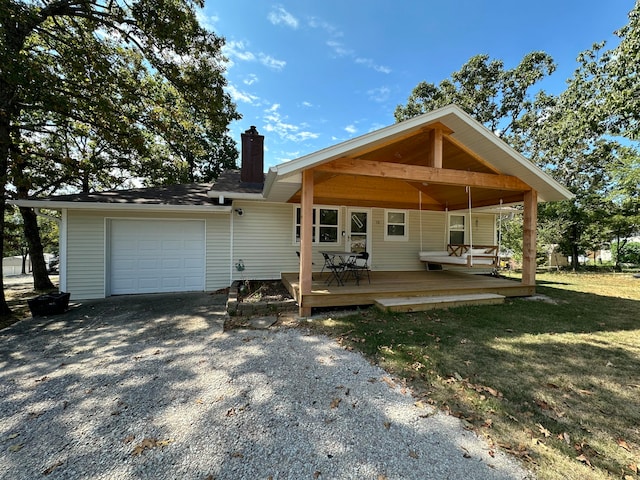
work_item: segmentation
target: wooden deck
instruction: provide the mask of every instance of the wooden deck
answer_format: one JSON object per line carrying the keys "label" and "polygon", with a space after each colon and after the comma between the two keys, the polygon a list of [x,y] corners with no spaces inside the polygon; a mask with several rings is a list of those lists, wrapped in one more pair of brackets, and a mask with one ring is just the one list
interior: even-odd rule
{"label": "wooden deck", "polygon": [[[444,270],[433,271],[371,272],[371,284],[364,278],[357,286],[353,280],[349,281],[343,286],[336,286],[335,282],[329,287],[326,283],[327,273],[322,276],[314,271],[311,295],[304,296],[303,307],[326,307],[364,305],[373,305],[378,298],[464,295],[480,293],[491,293],[511,297],[529,296],[535,294],[535,287],[524,285],[518,281],[481,275],[477,275]],[[283,273],[281,277],[284,284],[294,298],[299,302],[299,286],[298,273]]]}

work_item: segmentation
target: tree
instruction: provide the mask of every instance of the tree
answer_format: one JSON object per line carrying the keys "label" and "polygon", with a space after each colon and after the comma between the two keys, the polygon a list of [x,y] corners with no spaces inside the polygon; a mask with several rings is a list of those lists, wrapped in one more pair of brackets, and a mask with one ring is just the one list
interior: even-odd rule
{"label": "tree", "polygon": [[[128,3],[120,0],[87,2],[83,0],[5,0],[0,5],[0,61],[4,67],[0,71],[0,185],[4,192],[10,173],[14,173],[13,182],[28,187],[34,184],[36,159],[50,166],[46,156],[34,155],[40,142],[66,120],[72,120],[92,129],[96,136],[112,146],[122,147],[143,157],[151,134],[145,130],[145,107],[155,91],[147,90],[149,77],[172,87],[181,100],[205,126],[209,139],[225,138],[229,122],[239,117],[231,100],[224,90],[224,58],[220,55],[223,39],[203,29],[198,22],[195,8],[203,6],[201,0],[138,0]],[[0,298],[0,315],[10,314],[2,291]],[[3,194],[0,211],[4,217],[6,199]],[[0,226],[0,234],[4,236],[4,226]]]}
{"label": "tree", "polygon": [[520,124],[522,117],[530,110],[533,100],[530,96],[530,89],[537,83],[555,70],[555,65],[551,57],[543,52],[533,52],[524,56],[519,65],[512,69],[505,70],[502,60],[490,60],[489,55],[475,55],[458,71],[451,74],[451,79],[445,79],[438,85],[426,82],[419,83],[413,90],[406,104],[397,106],[394,114],[396,121],[401,121],[450,104],[456,104],[492,131],[500,134],[503,138],[517,135],[521,129]]}

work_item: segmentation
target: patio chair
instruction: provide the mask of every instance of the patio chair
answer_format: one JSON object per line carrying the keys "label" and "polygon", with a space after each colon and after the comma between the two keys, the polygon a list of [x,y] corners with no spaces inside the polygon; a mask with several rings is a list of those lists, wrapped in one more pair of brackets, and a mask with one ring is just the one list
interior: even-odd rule
{"label": "patio chair", "polygon": [[370,283],[370,271],[368,263],[369,257],[369,252],[361,252],[350,257],[350,261],[346,265],[346,270],[352,274],[356,280],[356,284],[359,285],[360,277],[366,272],[369,285]]}
{"label": "patio chair", "polygon": [[326,253],[322,252],[324,263],[322,271],[326,269],[332,273],[327,280],[327,285],[331,285],[334,279],[335,279],[340,287],[344,285],[342,276],[345,272],[346,264],[341,262],[339,263],[335,262],[335,257]]}

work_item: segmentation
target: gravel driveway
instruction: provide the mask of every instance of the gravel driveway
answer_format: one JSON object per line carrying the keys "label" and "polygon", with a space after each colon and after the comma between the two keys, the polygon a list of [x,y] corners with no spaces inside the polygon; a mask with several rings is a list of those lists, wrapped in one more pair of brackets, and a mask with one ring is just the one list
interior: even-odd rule
{"label": "gravel driveway", "polygon": [[463,430],[458,420],[416,403],[413,397],[358,354],[344,350],[331,339],[310,335],[300,328],[222,332],[225,297],[205,294],[117,297],[81,305],[58,317],[24,320],[0,332],[0,478],[13,479],[321,479],[523,479],[531,476],[499,452],[490,457],[487,445],[470,432]]}

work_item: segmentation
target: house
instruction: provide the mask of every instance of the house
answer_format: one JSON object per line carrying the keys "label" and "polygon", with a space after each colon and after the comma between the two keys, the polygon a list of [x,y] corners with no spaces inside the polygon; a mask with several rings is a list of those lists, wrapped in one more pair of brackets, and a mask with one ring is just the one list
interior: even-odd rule
{"label": "house", "polygon": [[524,204],[524,252],[522,284],[529,295],[534,290],[537,203],[571,198],[567,190],[459,108],[448,106],[273,167],[264,175],[263,138],[253,126],[242,135],[242,169],[224,172],[214,184],[197,184],[59,196],[14,202],[22,206],[62,210],[60,245],[60,289],[81,300],[123,294],[210,290],[228,286],[235,279],[278,279],[286,273],[296,276],[295,294],[302,314],[308,314],[313,306],[314,283],[313,272],[323,268],[322,250],[369,251],[371,272],[408,272],[426,275],[419,251],[445,251],[448,244],[496,245],[496,207]]}

